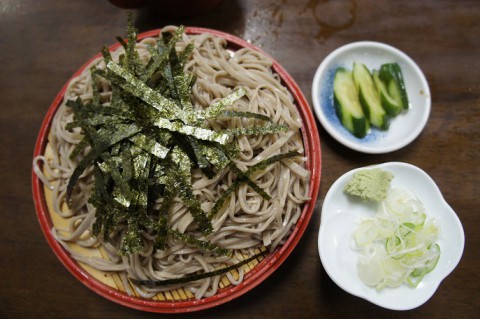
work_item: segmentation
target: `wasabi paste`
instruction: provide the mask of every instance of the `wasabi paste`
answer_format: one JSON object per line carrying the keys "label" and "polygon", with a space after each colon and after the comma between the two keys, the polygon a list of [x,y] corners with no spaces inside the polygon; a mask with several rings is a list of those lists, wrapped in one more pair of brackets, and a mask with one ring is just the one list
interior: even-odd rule
{"label": "wasabi paste", "polygon": [[374,169],[365,169],[357,171],[345,187],[343,192],[359,197],[365,201],[374,201],[379,202],[386,198],[387,193],[391,181],[394,177],[392,173],[376,168]]}

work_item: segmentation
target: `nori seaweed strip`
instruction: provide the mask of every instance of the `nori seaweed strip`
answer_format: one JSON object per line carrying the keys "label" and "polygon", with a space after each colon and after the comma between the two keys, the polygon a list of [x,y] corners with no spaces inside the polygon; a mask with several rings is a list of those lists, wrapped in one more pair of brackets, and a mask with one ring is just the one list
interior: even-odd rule
{"label": "nori seaweed strip", "polygon": [[[113,160],[118,164],[120,164],[121,160],[118,156],[119,156],[121,149],[121,143],[116,143],[118,144],[114,144],[110,149],[110,153],[109,155],[113,156]],[[103,158],[105,158],[104,156]]]}
{"label": "nori seaweed strip", "polygon": [[162,145],[153,139],[148,136],[141,133],[139,133],[129,138],[129,140],[139,147],[152,154],[160,158],[165,158],[170,150],[170,149]]}
{"label": "nori seaweed strip", "polygon": [[128,144],[126,142],[125,144],[121,149],[120,157],[121,156],[122,175],[125,181],[129,182],[132,178],[134,173],[133,172],[133,160],[131,152]]}
{"label": "nori seaweed strip", "polygon": [[252,118],[264,121],[272,122],[272,119],[267,116],[256,113],[250,112],[246,112],[227,110],[223,110],[225,111],[222,111],[216,116],[213,118],[230,117],[237,117],[248,118]]}
{"label": "nori seaweed strip", "polygon": [[176,284],[181,284],[207,278],[224,274],[231,271],[239,268],[257,259],[263,257],[268,254],[268,250],[264,250],[238,263],[209,272],[197,273],[187,275],[183,277],[158,281],[150,280],[142,280],[130,279],[133,283],[139,286],[158,287]]}
{"label": "nori seaweed strip", "polygon": [[74,113],[75,117],[77,117],[81,114],[83,105],[83,102],[80,97],[78,97],[74,100],[67,100],[66,102],[66,106],[70,107]]}
{"label": "nori seaweed strip", "polygon": [[182,69],[183,69],[195,47],[194,43],[192,42],[188,44],[184,49],[178,56],[178,61],[181,68]]}
{"label": "nori seaweed strip", "polygon": [[139,233],[139,225],[138,220],[132,216],[127,219],[127,229],[124,236],[121,241],[120,248],[120,255],[126,256],[134,253],[138,253],[143,250],[142,243]]}
{"label": "nori seaweed strip", "polygon": [[133,157],[133,177],[132,181],[134,190],[133,192],[135,197],[135,204],[139,213],[146,216],[146,211],[148,204],[148,178],[150,174],[150,168],[151,158],[149,154],[139,149],[139,154]]}
{"label": "nori seaweed strip", "polygon": [[146,72],[146,68],[142,62],[139,55],[137,51],[134,51],[134,56],[132,59],[132,61],[134,65],[135,74],[138,78],[142,78],[144,77]]}
{"label": "nori seaweed strip", "polygon": [[192,74],[188,74],[184,75],[179,75],[175,76],[174,81],[176,84],[179,101],[183,109],[185,109],[191,112],[194,110],[193,105],[190,98],[191,84],[195,80],[195,76]]}
{"label": "nori seaweed strip", "polygon": [[179,122],[172,122],[167,119],[160,118],[155,121],[154,125],[160,128],[175,132],[181,133],[187,135],[192,136],[198,139],[207,141],[216,142],[220,144],[226,144],[230,140],[230,136],[225,132],[216,132],[205,128],[187,125]]}
{"label": "nori seaweed strip", "polygon": [[182,178],[178,173],[174,173],[176,180],[174,183],[174,187],[178,190],[178,194],[188,208],[190,213],[199,226],[199,230],[205,235],[207,235],[211,233],[213,229],[209,219],[207,217],[206,213],[201,209],[200,204],[194,195],[192,189]]}
{"label": "nori seaweed strip", "polygon": [[[200,142],[204,142],[195,138],[191,136],[179,134],[172,134],[173,138],[174,144],[179,146],[186,154],[189,158],[191,162],[193,167],[200,168],[203,172],[208,178],[212,178],[215,176],[215,172],[212,170],[213,166],[212,165],[203,154],[202,149],[203,148],[200,144]],[[215,142],[210,144],[216,144]],[[191,173],[188,174],[191,175]]]}
{"label": "nori seaweed strip", "polygon": [[172,190],[171,190],[173,186],[167,183],[163,193],[163,201],[161,206],[158,212],[158,222],[156,226],[157,236],[154,243],[155,247],[161,250],[165,250],[168,233],[168,222],[172,205],[173,205],[174,194]]}
{"label": "nori seaweed strip", "polygon": [[[156,62],[157,68],[154,70],[152,65],[152,68],[148,70],[148,77],[147,85],[151,86],[160,78],[165,76],[164,73],[164,68],[167,64],[171,65],[169,59],[171,54],[176,54],[175,47],[176,43],[180,40],[185,28],[184,26],[180,26],[173,34],[166,32],[162,32],[162,39],[157,41],[157,49],[159,62]],[[165,85],[169,86],[166,80]],[[176,58],[174,63],[178,63]],[[183,71],[183,64],[181,68]],[[145,81],[145,78],[141,79]]]}
{"label": "nori seaweed strip", "polygon": [[183,178],[187,181],[189,181],[191,177],[191,164],[190,160],[188,156],[180,147],[176,146],[175,146],[172,151],[171,156],[173,162],[178,166],[180,170],[179,173],[181,173]]}
{"label": "nori seaweed strip", "polygon": [[[170,95],[170,96],[179,108],[183,108],[182,107],[178,91],[177,90],[177,86],[174,80],[174,78],[171,64],[170,59],[169,59],[168,63],[165,63],[163,67],[162,74],[164,79],[165,79],[169,89]],[[173,56],[169,53],[169,57]]]}
{"label": "nori seaweed strip", "polygon": [[[126,206],[122,211],[127,219],[127,228],[125,236],[122,240],[119,249],[121,255],[127,255],[133,253],[142,251],[141,238],[141,230],[152,227],[153,223],[147,213],[147,206],[148,178],[150,174],[150,155],[133,146],[131,147],[135,149],[133,168],[133,177],[129,184],[131,188],[130,199],[131,197],[131,205],[127,208]],[[118,194],[114,192],[114,197]],[[118,197],[114,199],[118,201]]]}
{"label": "nori seaweed strip", "polygon": [[[96,207],[96,213],[95,215],[96,219],[92,227],[92,232],[96,237],[101,233],[103,225],[107,225],[108,215],[109,211],[104,204],[109,202],[109,194],[106,187],[106,184],[103,178],[102,173],[100,169],[97,165],[94,165],[93,173],[94,175],[94,185],[92,195],[89,200],[90,203]],[[106,238],[107,233],[105,230],[104,235]]]}
{"label": "nori seaweed strip", "polygon": [[271,200],[271,196],[268,194],[256,184],[243,172],[232,162],[230,162],[229,165],[230,169],[237,175],[237,177],[245,183],[256,192],[266,200]]}
{"label": "nori seaweed strip", "polygon": [[161,67],[163,64],[168,62],[168,47],[161,40],[157,40],[157,50],[151,55],[154,61],[150,67],[147,71],[148,81],[147,79],[146,84],[150,87],[155,87],[157,91],[159,91],[163,96],[168,88],[168,84],[164,81],[160,81],[163,75],[162,74],[163,68]]}
{"label": "nori seaweed strip", "polygon": [[130,112],[116,107],[110,106],[106,106],[89,104],[85,104],[82,108],[82,113],[87,114],[91,116],[97,116],[97,114],[106,115],[111,115],[117,117],[119,117],[125,119],[131,119],[134,115]]}
{"label": "nori seaweed strip", "polygon": [[122,129],[118,128],[118,130],[111,135],[110,135],[109,139],[103,139],[94,145],[91,151],[80,161],[78,165],[75,169],[70,177],[67,187],[67,199],[70,199],[71,194],[78,178],[82,175],[85,169],[108,148],[113,145],[124,139],[129,137],[137,133],[141,130],[136,124],[132,124],[127,126],[123,126]]}
{"label": "nori seaweed strip", "polygon": [[246,171],[229,186],[216,202],[208,214],[208,218],[211,219],[218,213],[232,192],[233,192],[243,183],[247,180],[242,176],[248,177],[254,173],[267,167],[283,159],[289,158],[302,155],[297,152],[288,152],[281,154],[275,155],[260,162],[252,166]]}
{"label": "nori seaweed strip", "polygon": [[297,156],[303,155],[295,151],[291,151],[291,152],[284,153],[272,156],[250,167],[245,173],[248,176],[260,170],[262,170],[271,165],[281,160]]}
{"label": "nori seaweed strip", "polygon": [[168,49],[168,51],[175,49],[175,46],[177,42],[181,39],[182,35],[185,31],[185,26],[181,25],[177,28],[173,34],[169,32],[162,32],[162,39],[161,39]]}
{"label": "nori seaweed strip", "polygon": [[[214,143],[199,140],[198,143],[201,152],[210,163],[218,169],[223,169],[230,162],[229,155],[227,155],[229,147],[231,143],[224,146],[219,145]],[[237,156],[232,156],[235,157]]]}
{"label": "nori seaweed strip", "polygon": [[[201,208],[200,204],[193,193],[191,181],[190,162],[187,155],[176,146],[171,152],[172,166],[168,176],[168,182],[172,184],[177,191],[179,196],[187,207],[190,209],[190,213],[199,226],[200,231],[205,235],[209,234],[213,231],[212,225],[205,212]],[[177,170],[174,166],[176,166]]]}
{"label": "nori seaweed strip", "polygon": [[232,93],[218,101],[209,106],[206,110],[198,111],[197,114],[198,117],[204,119],[217,117],[223,110],[224,112],[225,107],[233,104],[237,100],[244,96],[248,92],[243,88],[241,88],[236,91]]}
{"label": "nori seaweed strip", "polygon": [[[153,129],[152,129],[150,134],[162,145],[166,146],[170,146],[173,142],[173,135],[171,131],[155,128]],[[144,133],[149,131],[144,130]]]}
{"label": "nori seaweed strip", "polygon": [[92,66],[90,70],[92,81],[92,103],[97,105],[100,104],[100,82],[98,77],[98,73],[95,70],[95,66]]}
{"label": "nori seaweed strip", "polygon": [[137,36],[136,37],[137,31],[135,27],[134,28],[133,16],[132,12],[127,12],[127,41],[125,49],[125,64],[124,66],[126,70],[136,74],[134,57],[135,53],[136,42]]}
{"label": "nori seaweed strip", "polygon": [[189,116],[183,111],[179,109],[175,102],[166,98],[146,85],[116,63],[111,61],[107,63],[107,68],[115,74],[125,80],[127,82],[114,81],[118,79],[110,76],[109,79],[113,80],[115,83],[131,94],[141,99],[159,111],[162,117],[170,119],[179,118],[187,122],[192,122],[193,113]]}
{"label": "nori seaweed strip", "polygon": [[170,41],[169,43],[169,47],[173,48],[169,50],[169,62],[172,76],[174,79],[178,76],[183,75],[185,74],[183,68],[183,67],[180,62],[176,51],[174,47],[170,45]]}
{"label": "nori seaweed strip", "polygon": [[217,200],[212,208],[208,214],[208,219],[211,220],[220,210],[223,206],[227,199],[229,199],[231,194],[238,189],[238,187],[244,182],[239,179],[233,182],[224,192]]}
{"label": "nori seaweed strip", "polygon": [[219,132],[219,134],[223,133],[229,135],[229,136],[250,135],[263,135],[272,133],[287,132],[289,130],[288,126],[284,125],[269,125],[267,126],[262,126],[246,128],[238,128],[226,129]]}
{"label": "nori seaweed strip", "polygon": [[233,257],[233,251],[230,249],[228,249],[218,246],[207,241],[200,240],[190,235],[182,233],[176,230],[172,230],[169,232],[175,239],[179,240],[192,247],[195,248],[210,252],[216,255],[221,255],[229,257]]}
{"label": "nori seaweed strip", "polygon": [[115,38],[120,45],[126,50],[127,48],[127,42],[125,42],[125,41],[122,37],[118,36],[117,36]]}
{"label": "nori seaweed strip", "polygon": [[69,157],[72,160],[77,158],[80,154],[83,151],[90,145],[89,138],[86,136],[84,136],[81,141],[77,144],[71,153]]}
{"label": "nori seaweed strip", "polygon": [[131,189],[127,179],[124,178],[120,172],[119,168],[119,164],[124,161],[120,158],[114,158],[109,155],[108,156],[104,155],[103,158],[105,159],[103,163],[98,163],[98,166],[104,174],[109,174],[113,180],[115,184],[112,193],[113,199],[119,204],[126,208],[130,207],[131,203],[134,199],[132,193],[132,189]]}
{"label": "nori seaweed strip", "polygon": [[[151,163],[154,164],[153,169],[151,169],[151,174],[150,179],[151,177],[151,183],[153,183],[153,185],[159,185],[157,186],[166,185],[166,183],[167,183],[165,178],[166,174],[167,168],[163,163],[158,163],[156,161]],[[157,161],[159,162],[161,161],[159,160]]]}
{"label": "nori seaweed strip", "polygon": [[[105,63],[105,65],[110,61],[112,61],[112,57],[108,47],[105,44],[102,48],[101,52]],[[122,40],[123,42],[123,39]]]}
{"label": "nori seaweed strip", "polygon": [[225,154],[230,158],[228,159],[233,159],[238,158],[238,157],[240,153],[240,147],[237,140],[233,139],[232,141],[224,146],[223,145],[223,150]]}
{"label": "nori seaweed strip", "polygon": [[207,159],[204,154],[205,150],[204,151],[205,146],[201,145],[198,140],[190,136],[187,136],[187,138],[193,151],[195,158],[195,162],[197,166],[199,167],[208,178],[212,178],[216,175],[215,174],[210,167],[211,165],[209,161]]}
{"label": "nori seaweed strip", "polygon": [[160,48],[156,50],[150,45],[147,46],[147,47],[151,55],[151,57],[149,63],[147,64],[145,73],[140,77],[140,81],[147,82],[147,85],[151,85],[157,79],[153,78],[152,78],[157,71],[158,71],[162,64],[166,62],[168,55],[164,54],[161,54],[161,49]]}
{"label": "nori seaweed strip", "polygon": [[109,116],[97,115],[97,116],[70,122],[66,124],[65,128],[66,130],[70,130],[76,127],[81,127],[83,128],[87,126],[96,126],[105,124],[120,123],[124,123],[125,119],[122,118],[117,116]]}

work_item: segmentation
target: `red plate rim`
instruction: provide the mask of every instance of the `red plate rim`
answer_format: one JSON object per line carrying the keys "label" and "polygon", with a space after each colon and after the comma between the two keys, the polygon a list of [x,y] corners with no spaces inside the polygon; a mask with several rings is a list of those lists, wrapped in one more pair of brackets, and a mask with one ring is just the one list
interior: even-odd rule
{"label": "red plate rim", "polygon": [[[161,313],[178,313],[191,312],[211,308],[227,302],[244,294],[258,285],[268,277],[285,261],[299,241],[310,221],[319,191],[321,174],[321,155],[320,140],[316,123],[308,103],[305,97],[293,79],[280,64],[263,51],[248,42],[230,34],[211,29],[194,27],[186,27],[186,33],[191,34],[209,33],[227,40],[230,47],[234,49],[249,48],[258,51],[267,56],[273,61],[273,68],[293,95],[303,121],[302,134],[307,161],[307,166],[311,172],[309,191],[310,201],[305,204],[300,217],[285,244],[278,248],[271,254],[267,255],[261,262],[245,275],[243,282],[236,286],[232,285],[220,290],[216,295],[199,300],[173,301],[156,301],[129,296],[125,293],[112,288],[97,280],[85,270],[74,260],[70,256],[53,237],[51,233],[52,223],[46,203],[43,186],[32,169],[32,189],[36,212],[42,231],[53,251],[63,264],[79,281],[98,294],[116,303],[138,310]],[[33,156],[43,155],[48,142],[47,137],[54,116],[63,99],[69,80],[62,88],[53,101],[42,123],[36,143]],[[138,34],[138,40],[148,37],[156,37],[162,29],[157,29]],[[101,56],[100,52],[79,69],[72,77],[78,76],[93,60]],[[118,43],[109,47],[112,51],[119,47]]]}

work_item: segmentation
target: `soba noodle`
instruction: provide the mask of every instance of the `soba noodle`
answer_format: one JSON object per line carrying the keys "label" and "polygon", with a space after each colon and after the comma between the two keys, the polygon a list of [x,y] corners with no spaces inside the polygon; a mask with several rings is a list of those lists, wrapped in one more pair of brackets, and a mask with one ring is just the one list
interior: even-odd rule
{"label": "soba noodle", "polygon": [[[117,251],[122,234],[121,226],[105,240],[102,236],[96,237],[90,233],[96,210],[88,201],[93,182],[92,168],[87,169],[79,180],[71,197],[72,206],[66,206],[66,188],[69,178],[79,161],[69,157],[75,146],[81,141],[83,134],[80,129],[66,130],[65,125],[73,120],[73,111],[65,105],[66,101],[79,97],[85,102],[93,100],[92,81],[90,67],[105,69],[105,64],[102,59],[97,59],[78,76],[69,83],[63,102],[53,119],[48,139],[53,155],[40,156],[34,159],[34,170],[45,186],[51,190],[54,212],[68,221],[69,229],[60,229],[54,226],[51,231],[56,240],[78,261],[103,271],[119,273],[127,294],[151,298],[161,291],[182,288],[191,292],[197,299],[214,295],[220,287],[221,275],[196,281],[172,286],[151,288],[132,285],[129,279],[148,280],[162,280],[181,277],[200,271],[209,272],[222,266],[234,264],[266,247],[271,251],[283,244],[300,216],[303,203],[307,200],[309,173],[305,168],[305,157],[293,157],[274,164],[250,177],[255,183],[271,195],[272,199],[268,201],[244,184],[234,192],[222,211],[212,220],[213,232],[207,238],[210,242],[234,251],[233,257],[219,256],[194,248],[174,238],[168,238],[166,250],[156,250],[153,245],[154,235],[143,232],[143,252],[122,257]],[[258,113],[271,117],[273,124],[286,124],[290,132],[253,136],[239,136],[238,141],[241,153],[235,163],[242,171],[273,155],[293,151],[304,153],[303,144],[299,129],[302,123],[290,93],[282,84],[278,75],[272,72],[272,62],[259,52],[246,48],[235,51],[228,50],[225,39],[208,34],[185,35],[177,45],[177,50],[194,41],[195,48],[185,69],[198,77],[190,98],[196,108],[205,108],[241,87],[246,90],[247,95],[235,102],[231,109]],[[213,178],[207,178],[199,169],[192,171],[193,190],[204,211],[209,212],[216,200],[235,179],[235,174],[225,168]],[[180,198],[175,198],[169,221],[170,227],[180,232],[192,231],[193,218]],[[223,118],[208,121],[212,130],[247,126],[255,119]],[[137,43],[136,48],[142,60],[147,63],[149,56],[148,45],[156,46],[156,38],[145,38]],[[89,257],[72,248],[75,244],[88,249],[96,250],[101,249],[106,258]],[[111,90],[110,83],[106,80],[102,81],[101,103],[109,105]],[[235,277],[232,273],[226,273],[229,283],[237,285],[243,280],[244,271],[242,266]],[[124,49],[120,48],[111,53],[116,62]],[[175,30],[174,26],[163,30]],[[88,147],[83,154],[89,153]]]}

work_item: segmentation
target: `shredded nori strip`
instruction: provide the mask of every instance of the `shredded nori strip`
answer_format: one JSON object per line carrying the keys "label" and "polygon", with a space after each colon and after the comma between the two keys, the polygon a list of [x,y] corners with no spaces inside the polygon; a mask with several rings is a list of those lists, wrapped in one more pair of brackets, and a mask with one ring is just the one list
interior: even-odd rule
{"label": "shredded nori strip", "polygon": [[302,155],[297,152],[282,153],[284,154],[275,155],[260,162],[252,166],[243,173],[239,173],[237,178],[225,191],[216,202],[209,213],[207,218],[212,219],[218,213],[232,193],[237,190],[240,185],[249,181],[252,182],[249,178],[252,174],[269,166],[283,159],[289,158]]}
{"label": "shredded nori strip", "polygon": [[162,145],[154,139],[146,135],[140,133],[135,135],[130,138],[130,141],[137,145],[139,147],[160,158],[165,158],[167,155],[170,149]]}
{"label": "shredded nori strip", "polygon": [[288,132],[289,128],[287,126],[283,125],[269,125],[267,126],[263,126],[247,128],[238,128],[228,129],[218,132],[218,134],[225,134],[229,136],[250,135],[264,135],[274,133],[284,132]]}
{"label": "shredded nori strip", "polygon": [[69,157],[72,160],[78,157],[86,148],[90,144],[87,136],[84,136],[80,142],[80,143],[77,144],[71,153]]}
{"label": "shredded nori strip", "polygon": [[264,121],[272,122],[272,119],[267,116],[256,113],[250,112],[244,112],[228,110],[226,110],[219,112],[215,117],[215,118],[228,117],[234,117],[249,118],[256,119]]}
{"label": "shredded nori strip", "polygon": [[233,162],[230,162],[229,166],[232,171],[236,174],[238,178],[246,183],[256,192],[266,200],[271,200],[271,196],[268,194],[251,180],[248,175],[247,175],[240,170]]}
{"label": "shredded nori strip", "polygon": [[229,257],[233,257],[233,251],[230,249],[223,248],[207,241],[200,240],[191,236],[187,234],[181,233],[175,230],[171,230],[171,234],[172,234],[174,238],[180,240],[190,246],[206,251],[210,252],[217,255],[223,255]]}
{"label": "shredded nori strip", "polygon": [[159,214],[157,226],[156,228],[157,232],[157,236],[155,239],[155,248],[162,250],[166,249],[166,242],[168,234],[168,219],[170,215],[170,211],[173,204],[173,199],[174,195],[170,189],[172,189],[172,185],[166,185],[169,186],[165,188],[163,195],[163,201],[161,206],[159,210]]}
{"label": "shredded nori strip", "polygon": [[158,287],[176,284],[181,284],[195,281],[224,274],[241,267],[253,261],[263,257],[268,254],[268,250],[264,250],[238,263],[209,272],[196,273],[187,275],[183,277],[158,281],[150,280],[142,280],[130,279],[135,284],[141,286],[154,287]]}
{"label": "shredded nori strip", "polygon": [[[79,161],[68,182],[67,189],[67,199],[69,203],[75,185],[86,169],[92,165],[94,181],[89,202],[96,207],[96,218],[92,228],[92,234],[106,238],[116,232],[119,225],[124,228],[119,249],[121,256],[143,252],[143,232],[154,236],[154,249],[167,250],[168,238],[176,239],[207,254],[232,256],[232,250],[220,247],[206,240],[198,240],[198,230],[205,237],[213,232],[211,220],[231,194],[244,182],[265,199],[271,199],[269,195],[249,178],[254,172],[285,158],[298,155],[291,153],[274,156],[251,167],[243,173],[233,162],[239,154],[239,147],[234,137],[240,135],[262,135],[287,131],[287,126],[271,124],[272,120],[267,116],[250,112],[241,112],[227,108],[246,95],[246,89],[241,88],[202,110],[195,109],[191,99],[193,86],[196,80],[193,74],[183,70],[195,47],[191,42],[180,52],[176,52],[176,44],[182,37],[185,27],[180,27],[172,34],[164,32],[155,45],[147,45],[152,57],[145,65],[135,48],[137,34],[131,13],[128,18],[127,39],[117,38],[124,49],[117,64],[106,46],[101,48],[106,70],[94,67],[90,69],[92,80],[92,98],[83,102],[81,98],[65,101],[74,113],[73,121],[66,125],[67,131],[79,127],[85,135],[71,153],[70,159]],[[202,210],[200,203],[193,192],[191,170],[199,167],[208,178],[213,178],[225,168],[232,170],[237,177],[217,201],[209,213]],[[169,224],[169,218],[175,198],[180,198],[194,219],[194,235],[173,230]],[[265,125],[216,131],[209,128],[207,121],[234,117],[269,122]],[[237,264],[205,274],[188,276],[180,280],[184,282],[208,277],[227,272],[267,253],[263,252]],[[110,80],[111,94],[108,104],[102,101],[103,83]],[[168,284],[168,280],[157,285]]]}
{"label": "shredded nori strip", "polygon": [[178,190],[178,194],[183,201],[185,205],[189,208],[190,213],[198,224],[198,227],[202,234],[206,235],[210,234],[213,230],[212,225],[205,212],[201,209],[200,204],[196,199],[193,194],[192,188],[181,179],[181,176],[175,176],[179,179],[174,183],[175,188]]}
{"label": "shredded nori strip", "polygon": [[134,217],[136,216],[131,216],[127,221],[127,230],[124,237],[122,239],[120,247],[120,253],[123,255],[130,255],[135,253],[139,253],[143,250],[142,243],[139,230],[140,230],[139,225],[139,221]]}
{"label": "shredded nori strip", "polygon": [[166,98],[157,92],[148,87],[145,83],[142,82],[117,64],[112,61],[107,63],[107,68],[116,75],[122,78],[126,82],[116,81],[116,78],[110,77],[116,84],[120,86],[129,93],[141,99],[158,110],[163,118],[173,119],[177,118],[176,114],[183,118],[181,111],[173,101]]}
{"label": "shredded nori strip", "polygon": [[207,141],[216,142],[220,144],[226,144],[231,138],[234,133],[230,134],[230,132],[217,132],[207,129],[195,126],[185,125],[179,122],[173,122],[163,118],[159,118],[154,124],[156,126],[163,129],[166,129],[173,132],[178,132],[187,135],[192,136],[198,139]]}
{"label": "shredded nori strip", "polygon": [[70,130],[76,127],[95,126],[105,124],[120,123],[124,123],[123,119],[120,118],[116,116],[109,116],[97,115],[97,116],[67,123],[65,127],[66,130]]}
{"label": "shredded nori strip", "polygon": [[231,105],[237,100],[244,96],[247,92],[243,87],[217,102],[213,104],[204,111],[203,112],[199,112],[198,116],[200,117],[207,118],[213,118],[217,117],[224,111],[226,106]]}
{"label": "shredded nori strip", "polygon": [[122,129],[116,132],[111,135],[109,140],[103,139],[97,143],[87,155],[82,159],[73,172],[69,180],[67,187],[67,199],[70,199],[71,194],[74,186],[79,178],[83,173],[87,167],[93,163],[102,153],[110,147],[122,140],[127,138],[137,133],[141,130],[139,127],[134,124],[130,124],[132,125],[125,127],[121,127]]}

